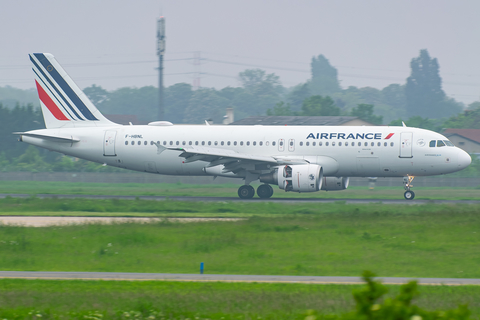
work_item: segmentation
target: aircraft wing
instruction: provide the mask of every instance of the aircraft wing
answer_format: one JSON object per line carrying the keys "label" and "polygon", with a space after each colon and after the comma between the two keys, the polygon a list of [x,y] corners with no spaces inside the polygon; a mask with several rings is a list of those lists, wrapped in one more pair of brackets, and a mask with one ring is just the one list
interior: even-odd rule
{"label": "aircraft wing", "polygon": [[179,156],[185,158],[185,163],[188,163],[196,161],[204,161],[210,163],[205,167],[212,167],[220,165],[224,167],[222,171],[224,173],[230,172],[237,173],[243,170],[250,171],[268,170],[270,166],[274,166],[290,164],[307,164],[308,162],[303,159],[290,159],[285,157],[269,156],[254,155],[242,153],[227,149],[204,147],[188,147],[184,148],[168,148],[168,150],[172,150],[183,151]]}

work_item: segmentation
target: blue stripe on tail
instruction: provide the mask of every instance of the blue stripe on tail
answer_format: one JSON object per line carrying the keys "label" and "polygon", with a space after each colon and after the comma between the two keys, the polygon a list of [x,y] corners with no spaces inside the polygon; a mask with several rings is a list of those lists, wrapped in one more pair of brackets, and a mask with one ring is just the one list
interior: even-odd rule
{"label": "blue stripe on tail", "polygon": [[[63,78],[45,56],[44,54],[40,53],[34,53],[34,55],[40,62],[43,66],[50,74],[56,82],[87,120],[98,121],[98,119],[92,114],[88,108]],[[65,99],[65,101],[76,115],[81,119],[75,111],[68,103],[69,102]]]}

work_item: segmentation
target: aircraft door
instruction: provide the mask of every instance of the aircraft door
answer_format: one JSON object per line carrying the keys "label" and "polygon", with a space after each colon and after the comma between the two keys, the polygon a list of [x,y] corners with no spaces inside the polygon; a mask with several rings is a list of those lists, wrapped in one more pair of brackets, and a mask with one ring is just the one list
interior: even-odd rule
{"label": "aircraft door", "polygon": [[288,146],[288,150],[291,152],[295,151],[295,140],[293,139],[289,139]]}
{"label": "aircraft door", "polygon": [[400,135],[400,153],[399,157],[402,158],[412,158],[412,147],[413,133],[411,132],[402,132]]}
{"label": "aircraft door", "polygon": [[116,131],[111,131],[111,130],[105,132],[104,141],[104,156],[116,156],[115,147]]}
{"label": "aircraft door", "polygon": [[283,139],[279,139],[278,142],[278,150],[281,152],[283,152],[285,148],[285,140]]}

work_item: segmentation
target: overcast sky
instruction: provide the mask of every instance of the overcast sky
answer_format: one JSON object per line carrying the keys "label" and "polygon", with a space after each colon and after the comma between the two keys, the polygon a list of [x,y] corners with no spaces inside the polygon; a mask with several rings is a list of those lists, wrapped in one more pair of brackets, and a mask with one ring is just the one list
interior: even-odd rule
{"label": "overcast sky", "polygon": [[165,86],[183,82],[193,84],[194,78],[199,77],[201,86],[220,88],[239,85],[237,74],[245,69],[257,67],[278,75],[283,85],[289,87],[306,81],[310,76],[310,62],[312,57],[323,53],[338,70],[342,88],[350,86],[382,88],[392,83],[404,83],[410,72],[409,63],[412,58],[418,56],[420,49],[428,49],[431,56],[438,59],[444,89],[449,96],[466,103],[480,100],[480,26],[479,22],[480,0],[377,0],[283,1],[235,0],[192,0],[86,0],[78,1],[56,0],[0,0],[2,15],[0,22],[0,86],[9,85],[20,88],[33,88],[34,84],[27,54],[33,52],[48,52],[53,54],[81,88],[95,84],[110,90],[125,86],[138,87],[149,85],[157,86],[156,19],[162,14],[166,19]]}

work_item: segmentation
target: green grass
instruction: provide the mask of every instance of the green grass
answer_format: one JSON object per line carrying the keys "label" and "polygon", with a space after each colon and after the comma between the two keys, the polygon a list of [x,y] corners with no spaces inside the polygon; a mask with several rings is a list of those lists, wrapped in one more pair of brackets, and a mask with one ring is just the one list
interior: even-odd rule
{"label": "green grass", "polygon": [[394,205],[378,203],[358,204],[348,204],[344,201],[340,200],[330,203],[280,203],[253,201],[244,201],[232,202],[228,201],[204,202],[166,200],[160,201],[151,200],[91,199],[78,198],[74,199],[50,198],[38,198],[34,196],[26,198],[13,198],[8,196],[0,201],[0,215],[16,215],[97,216],[118,216],[179,217],[240,217],[263,216],[277,217],[294,214],[307,215],[345,213],[343,214],[367,214],[371,213],[396,214],[409,214],[457,212],[480,212],[480,204],[438,204],[430,203],[418,205]]}
{"label": "green grass", "polygon": [[[0,193],[15,194],[64,194],[87,195],[116,195],[139,196],[205,196],[228,197],[237,197],[237,191],[240,184],[218,184],[202,185],[180,184],[158,184],[122,183],[115,184],[111,183],[53,182],[29,181],[0,181]],[[346,190],[333,192],[298,193],[286,192],[275,187],[273,198],[319,198],[346,199],[350,198],[359,199],[403,199],[403,188],[400,179],[397,187],[378,187],[371,191],[366,187],[351,187]],[[480,200],[480,193],[478,188],[461,188],[440,187],[436,188],[415,188],[416,199],[461,200],[465,199],[472,200]]]}
{"label": "green grass", "polygon": [[[22,318],[35,319],[35,315],[40,314],[42,319],[58,318],[63,314],[63,319],[92,317],[96,314],[102,314],[104,319],[127,319],[142,314],[144,319],[153,314],[158,318],[199,319],[303,319],[307,309],[314,309],[323,314],[342,314],[354,309],[352,290],[361,288],[361,285],[315,285],[293,284],[237,283],[208,283],[147,281],[143,282],[113,281],[59,281],[37,280],[0,280],[0,317],[12,319],[14,314],[27,316]],[[447,287],[443,286],[421,286],[420,296],[413,302],[426,310],[442,310],[454,308],[459,304],[468,304],[475,317],[480,314],[480,286]],[[389,297],[398,294],[399,286],[389,286]],[[128,312],[128,318],[123,312]]]}
{"label": "green grass", "polygon": [[[399,207],[378,205],[362,206],[337,205],[321,212],[323,206],[311,205],[300,209],[302,213],[274,218],[259,216],[236,222],[218,222],[183,224],[164,221],[145,225],[132,223],[112,225],[76,225],[72,226],[36,228],[0,226],[0,270],[86,271],[197,273],[200,262],[205,262],[206,273],[231,274],[308,275],[357,276],[364,270],[374,270],[379,276],[480,278],[478,247],[480,240],[480,224],[479,206],[429,206]],[[287,206],[276,207],[285,211]]]}

